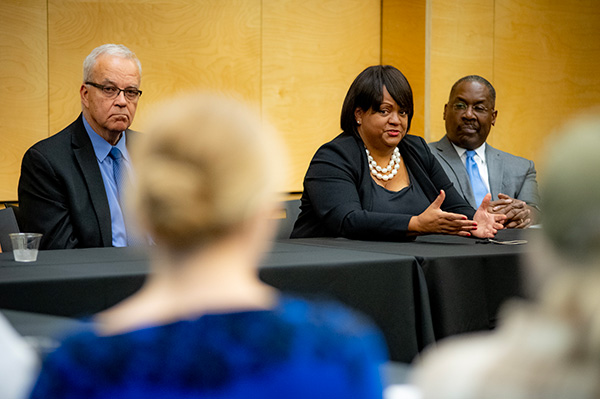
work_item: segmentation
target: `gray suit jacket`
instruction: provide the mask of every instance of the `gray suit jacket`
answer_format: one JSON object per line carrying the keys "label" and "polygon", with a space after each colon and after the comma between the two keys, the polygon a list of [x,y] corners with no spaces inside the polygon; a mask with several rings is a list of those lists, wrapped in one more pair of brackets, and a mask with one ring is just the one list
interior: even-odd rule
{"label": "gray suit jacket", "polygon": [[[488,165],[489,181],[493,201],[498,199],[498,194],[502,193],[523,201],[532,207],[539,208],[539,198],[535,167],[533,161],[498,150],[487,144],[486,149],[486,161]],[[475,208],[475,200],[467,173],[464,165],[448,138],[444,136],[440,141],[429,143],[432,153],[436,156],[446,173],[457,189],[471,205]]]}

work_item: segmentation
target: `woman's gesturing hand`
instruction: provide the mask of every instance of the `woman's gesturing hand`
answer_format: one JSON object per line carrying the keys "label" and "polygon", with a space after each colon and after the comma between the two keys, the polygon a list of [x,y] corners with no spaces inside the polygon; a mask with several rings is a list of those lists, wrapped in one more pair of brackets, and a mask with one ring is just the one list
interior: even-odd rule
{"label": "woman's gesturing hand", "polygon": [[408,227],[410,231],[422,234],[450,234],[464,236],[468,237],[474,231],[478,228],[476,221],[469,220],[466,216],[459,214],[446,212],[441,209],[441,205],[445,199],[445,194],[444,190],[440,190],[440,194],[438,196],[423,213],[411,218]]}
{"label": "woman's gesturing hand", "polygon": [[491,200],[491,195],[489,192],[482,201],[473,218],[476,223],[477,221],[477,229],[472,232],[473,235],[480,238],[490,238],[494,237],[498,230],[505,228],[502,223],[506,218],[506,216],[502,214],[493,214],[488,212],[488,208]]}

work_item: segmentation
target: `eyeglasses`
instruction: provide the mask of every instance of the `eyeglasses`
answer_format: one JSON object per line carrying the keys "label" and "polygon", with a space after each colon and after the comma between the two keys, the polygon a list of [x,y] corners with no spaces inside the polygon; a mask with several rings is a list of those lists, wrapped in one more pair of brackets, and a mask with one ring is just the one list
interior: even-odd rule
{"label": "eyeglasses", "polygon": [[[472,105],[473,112],[477,114],[484,114],[488,112],[489,110],[488,108],[481,104],[477,104],[473,106]],[[452,105],[452,106],[455,111],[463,112],[467,110],[469,106],[463,102],[457,102]]]}
{"label": "eyeglasses", "polygon": [[129,88],[121,89],[115,86],[111,85],[103,85],[91,82],[85,82],[86,85],[90,85],[97,88],[101,90],[105,97],[112,99],[116,98],[122,91],[126,99],[132,102],[137,101],[142,94],[142,91],[135,88]]}

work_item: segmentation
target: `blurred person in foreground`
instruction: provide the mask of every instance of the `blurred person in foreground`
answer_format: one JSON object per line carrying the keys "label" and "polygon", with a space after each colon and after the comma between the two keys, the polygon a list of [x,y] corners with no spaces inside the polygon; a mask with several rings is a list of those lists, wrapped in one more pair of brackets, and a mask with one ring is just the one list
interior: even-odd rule
{"label": "blurred person in foreground", "polygon": [[0,356],[0,398],[5,399],[21,399],[26,398],[36,377],[39,367],[39,360],[38,355],[33,347],[17,332],[4,315],[0,311],[0,352],[3,356]]}
{"label": "blurred person in foreground", "polygon": [[534,249],[530,254],[528,283],[536,300],[529,302],[514,302],[506,304],[501,315],[501,326],[493,332],[451,338],[427,352],[417,366],[414,381],[421,391],[423,399],[551,398],[588,399],[600,397],[600,244],[600,184],[595,184],[600,168],[600,116],[590,116],[570,122],[558,132],[558,139],[546,154],[547,160],[541,187],[541,196],[545,217],[542,231],[533,231]]}
{"label": "blurred person in foreground", "polygon": [[139,292],[116,306],[97,315],[95,329],[78,333],[66,339],[59,349],[48,356],[32,394],[33,398],[77,397],[160,398],[381,398],[383,388],[378,368],[386,359],[384,342],[380,333],[369,323],[337,304],[310,302],[282,294],[259,280],[257,267],[275,231],[276,190],[285,166],[282,148],[269,128],[260,123],[256,114],[236,102],[214,95],[192,94],[177,99],[161,106],[133,157],[139,176],[131,198],[141,226],[149,232],[157,245],[151,248],[152,274]]}
{"label": "blurred person in foreground", "polygon": [[448,101],[444,106],[444,115],[446,134],[440,141],[428,144],[457,190],[474,207],[478,207],[486,193],[492,193],[492,198],[488,210],[493,213],[503,214],[507,216],[504,222],[506,228],[525,228],[539,222],[539,198],[535,167],[533,161],[493,148],[487,141],[491,127],[495,125],[498,113],[495,108],[496,92],[489,80],[477,75],[470,75],[461,78],[452,86]]}
{"label": "blurred person in foreground", "polygon": [[127,224],[129,218],[122,202],[121,183],[131,177],[132,171],[128,150],[139,133],[128,129],[133,121],[141,93],[141,63],[133,52],[123,45],[105,44],[93,49],[83,62],[83,80],[79,90],[82,112],[76,120],[60,132],[33,145],[23,156],[18,190],[19,204],[19,220],[21,231],[43,233],[40,249],[60,249],[121,246],[142,244],[143,240],[134,235],[132,226]]}
{"label": "blurred person in foreground", "polygon": [[422,234],[451,234],[463,236],[492,237],[502,228],[503,215],[492,215],[487,210],[491,196],[488,195],[477,211],[458,193],[424,140],[420,137],[408,134],[414,112],[412,90],[405,76],[396,67],[379,65],[369,67],[359,74],[350,87],[344,101],[341,114],[341,134],[318,149],[310,164],[304,180],[304,189],[301,200],[301,212],[291,233],[291,238],[318,237],[343,237],[352,239],[390,241],[406,240]]}

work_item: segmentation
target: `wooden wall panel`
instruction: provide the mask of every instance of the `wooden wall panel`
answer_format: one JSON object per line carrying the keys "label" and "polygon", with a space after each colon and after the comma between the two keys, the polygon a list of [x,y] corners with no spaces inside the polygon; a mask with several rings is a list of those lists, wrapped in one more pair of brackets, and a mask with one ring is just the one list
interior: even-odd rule
{"label": "wooden wall panel", "polygon": [[388,64],[397,67],[407,78],[413,91],[414,105],[414,114],[410,133],[424,137],[425,93],[426,73],[425,75],[426,51],[426,2],[419,0],[382,0],[382,64]]}
{"label": "wooden wall panel", "polygon": [[497,90],[496,108],[498,112],[497,124],[492,129],[488,142],[498,148],[536,161],[540,159],[546,137],[570,115],[600,104],[600,29],[600,7],[595,0],[575,0],[564,2],[548,0],[487,0],[482,2],[469,0],[452,1],[444,0],[429,0],[428,5],[428,22],[431,28],[428,32],[427,53],[429,60],[426,78],[429,89],[426,93],[426,137],[430,142],[439,139],[444,133],[442,113],[451,86],[457,78],[469,74],[479,74],[490,80]]}
{"label": "wooden wall panel", "polygon": [[0,154],[0,199],[15,199],[22,153],[35,142],[62,129],[80,113],[79,95],[83,58],[96,46],[109,41],[126,44],[140,56],[144,70],[142,87],[144,91],[133,128],[141,128],[152,104],[178,91],[197,89],[236,91],[243,98],[261,106],[262,115],[277,125],[290,149],[291,175],[282,191],[299,191],[305,170],[316,148],[339,133],[339,115],[344,95],[355,76],[367,66],[380,63],[396,65],[407,75],[415,94],[415,118],[412,132],[433,141],[445,134],[442,113],[451,86],[458,77],[473,73],[489,78],[498,90],[498,122],[490,137],[491,145],[535,160],[546,134],[572,113],[600,104],[600,8],[595,0],[574,0],[563,2],[548,0],[325,0],[135,0],[124,2],[113,0],[8,0],[0,2],[0,133],[3,144]]}
{"label": "wooden wall panel", "polygon": [[0,143],[0,200],[17,200],[17,187],[22,156],[32,143],[46,137],[48,125],[46,25],[46,0],[19,1],[15,0],[3,0],[0,4]]}
{"label": "wooden wall panel", "polygon": [[600,4],[595,0],[574,0],[561,2],[548,0],[496,0],[496,36],[494,74],[498,93],[497,107],[499,111],[494,144],[507,151],[535,160],[541,159],[545,138],[569,117],[590,107],[600,105]]}
{"label": "wooden wall panel", "polygon": [[291,170],[285,191],[302,191],[302,181],[308,165],[317,148],[340,133],[339,120],[343,99],[353,79],[366,67],[380,63],[380,0],[304,0],[263,0],[262,95],[263,116],[270,120],[281,132],[288,146]]}
{"label": "wooden wall panel", "polygon": [[82,79],[82,64],[85,57],[96,46],[106,43],[124,44],[136,53],[142,64],[142,89],[144,93],[139,105],[133,128],[143,127],[145,117],[152,108],[152,104],[176,92],[197,89],[204,89],[239,93],[243,99],[256,103],[260,101],[260,30],[261,0],[210,0],[194,1],[190,0],[84,1],[49,0],[49,33],[50,135],[61,129],[76,117],[80,110],[79,89]]}
{"label": "wooden wall panel", "polygon": [[466,75],[473,74],[478,74],[493,82],[494,46],[494,0],[428,0],[429,8],[430,27],[427,46],[429,61],[427,68],[428,89],[426,93],[425,130],[425,136],[428,141],[436,141],[445,134],[445,127],[443,119],[443,108],[448,99],[450,90],[455,81]]}

